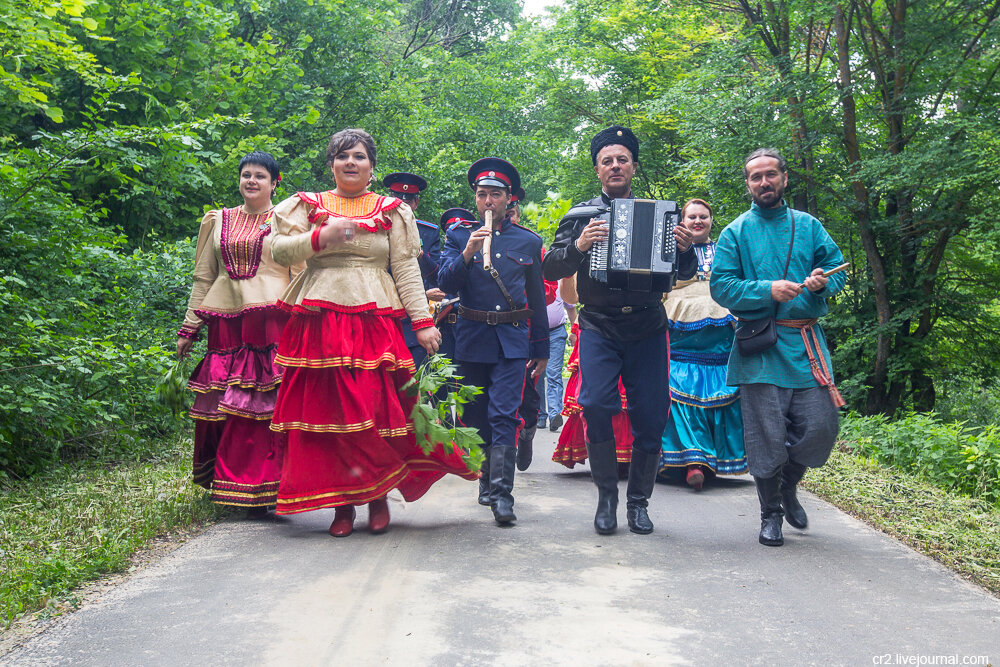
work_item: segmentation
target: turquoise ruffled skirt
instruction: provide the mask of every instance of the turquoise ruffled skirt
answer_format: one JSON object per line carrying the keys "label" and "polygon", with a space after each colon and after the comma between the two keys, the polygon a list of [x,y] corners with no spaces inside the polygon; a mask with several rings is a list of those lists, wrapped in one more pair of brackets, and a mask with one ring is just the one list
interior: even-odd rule
{"label": "turquoise ruffled skirt", "polygon": [[726,365],[734,336],[732,324],[709,321],[692,324],[671,322],[670,333],[671,362],[669,382],[671,397],[670,415],[663,435],[660,468],[661,477],[678,477],[688,465],[700,464],[718,475],[739,475],[747,472],[738,387],[726,386]]}

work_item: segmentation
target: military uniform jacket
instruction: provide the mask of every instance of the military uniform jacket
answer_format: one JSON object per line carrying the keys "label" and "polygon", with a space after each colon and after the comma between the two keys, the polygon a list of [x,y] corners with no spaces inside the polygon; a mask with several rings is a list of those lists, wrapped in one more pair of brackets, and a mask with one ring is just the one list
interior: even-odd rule
{"label": "military uniform jacket", "polygon": [[[503,359],[530,358],[547,358],[549,353],[547,314],[541,268],[541,237],[505,218],[492,240],[492,262],[513,301],[515,309],[529,308],[534,312],[528,321],[492,325],[459,317],[455,325],[456,360],[496,364]],[[462,254],[473,231],[481,228],[484,223],[463,221],[455,224],[447,232],[438,279],[439,288],[448,293],[458,294],[462,307],[483,311],[501,312],[512,310],[490,273],[484,270],[482,252],[477,252],[470,263],[466,264]]]}
{"label": "military uniform jacket", "polygon": [[[594,330],[605,338],[623,341],[637,341],[667,330],[667,317],[661,305],[662,293],[613,289],[590,278],[590,252],[581,253],[575,243],[592,218],[573,216],[571,212],[561,220],[552,245],[544,259],[544,277],[548,280],[556,280],[576,274],[579,299],[583,307],[579,318],[580,328]],[[692,278],[697,271],[697,257],[692,247],[686,251],[678,253],[676,265],[678,279],[684,280]],[[610,206],[611,200],[603,191],[601,195],[577,206]],[[632,308],[631,312],[621,312],[626,305]]]}
{"label": "military uniform jacket", "polygon": [[[441,254],[441,239],[438,227],[432,223],[417,219],[417,229],[419,234],[422,253],[418,258],[418,263],[423,281],[425,290],[437,288],[437,276]],[[405,318],[401,323],[404,339],[407,347],[413,348],[419,346],[415,333],[410,325],[409,319]]]}

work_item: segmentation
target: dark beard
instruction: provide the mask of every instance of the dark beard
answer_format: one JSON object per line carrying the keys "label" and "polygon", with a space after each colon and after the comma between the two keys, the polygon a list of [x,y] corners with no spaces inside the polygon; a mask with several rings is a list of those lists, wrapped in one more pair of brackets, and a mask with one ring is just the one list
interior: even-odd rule
{"label": "dark beard", "polygon": [[[752,201],[761,208],[774,208],[781,205],[783,198],[784,188],[779,188],[758,196],[758,195],[751,193]],[[775,198],[769,203],[765,203],[762,198],[765,197],[769,198],[773,196]]]}

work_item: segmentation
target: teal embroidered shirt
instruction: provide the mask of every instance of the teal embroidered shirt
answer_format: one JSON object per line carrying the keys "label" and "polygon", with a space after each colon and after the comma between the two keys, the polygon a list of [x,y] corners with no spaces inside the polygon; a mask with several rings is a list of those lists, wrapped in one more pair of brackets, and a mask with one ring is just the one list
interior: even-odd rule
{"label": "teal embroidered shirt", "polygon": [[[722,232],[716,247],[710,287],[713,299],[741,319],[759,319],[775,313],[778,319],[807,319],[823,317],[828,311],[826,299],[844,287],[846,276],[844,272],[831,276],[825,289],[817,294],[806,290],[789,302],[777,303],[770,296],[771,282],[781,279],[791,239],[791,219],[794,214],[795,236],[786,279],[799,284],[817,267],[828,271],[844,262],[841,251],[817,219],[804,212],[790,209],[784,204],[772,209],[763,209],[753,204],[751,209],[729,224]],[[806,349],[799,329],[778,326],[778,344],[758,355],[741,356],[735,343],[730,354],[727,372],[727,385],[765,383],[787,388],[805,388],[819,386],[811,373]],[[822,354],[832,375],[832,367],[825,336],[819,324],[813,326],[819,340]]]}

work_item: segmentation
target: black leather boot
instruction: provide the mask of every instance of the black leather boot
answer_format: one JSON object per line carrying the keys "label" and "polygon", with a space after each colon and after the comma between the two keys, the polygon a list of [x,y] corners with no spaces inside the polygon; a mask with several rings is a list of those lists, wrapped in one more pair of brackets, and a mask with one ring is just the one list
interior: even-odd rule
{"label": "black leather boot", "polygon": [[518,470],[523,471],[527,470],[531,463],[532,459],[532,455],[533,439],[536,433],[537,426],[523,427],[518,437],[516,462]]}
{"label": "black leather boot", "polygon": [[517,520],[513,510],[514,500],[512,494],[515,470],[516,448],[512,446],[493,446],[490,459],[490,504],[496,522],[501,525],[507,525]]}
{"label": "black leather boot", "polygon": [[761,509],[761,527],[758,541],[763,545],[770,546],[783,546],[782,523],[783,512],[781,504],[780,474],[768,478],[754,477]]}
{"label": "black leather boot", "polygon": [[614,439],[598,443],[587,442],[588,456],[593,480],[598,489],[598,500],[594,523],[596,533],[604,535],[613,534],[617,529],[618,481],[615,443]]}
{"label": "black leather boot", "polygon": [[485,460],[481,468],[481,475],[479,479],[479,487],[478,504],[485,506],[490,506],[490,457],[491,447],[484,447]]}
{"label": "black leather boot", "polygon": [[806,467],[800,464],[789,461],[782,467],[781,476],[781,497],[785,515],[789,524],[798,529],[806,529],[808,525],[808,519],[805,511],[797,499],[796,493],[797,485],[803,477],[806,471]]}
{"label": "black leather boot", "polygon": [[627,504],[627,520],[631,531],[638,534],[648,534],[653,532],[654,526],[648,516],[647,508],[649,499],[652,493],[659,462],[659,452],[649,453],[632,448],[631,459],[626,496]]}

